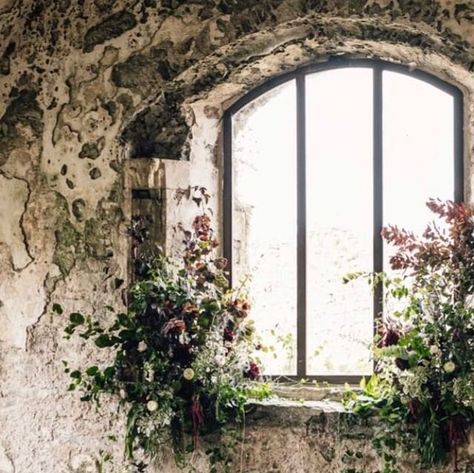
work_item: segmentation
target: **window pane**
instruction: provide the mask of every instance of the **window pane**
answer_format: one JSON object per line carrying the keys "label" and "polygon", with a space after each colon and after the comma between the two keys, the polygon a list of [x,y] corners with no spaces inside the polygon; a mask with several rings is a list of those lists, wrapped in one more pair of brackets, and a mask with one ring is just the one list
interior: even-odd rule
{"label": "window pane", "polygon": [[234,196],[233,219],[233,253],[234,287],[245,275],[251,275],[249,289],[253,307],[251,313],[264,344],[274,346],[274,352],[259,352],[267,374],[296,374],[296,161],[296,105],[295,82],[291,81],[271,90],[246,106],[233,116],[232,141],[233,187]]}
{"label": "window pane", "polygon": [[348,272],[371,271],[373,263],[372,247],[373,235],[372,133],[372,70],[361,68],[348,68],[319,72],[308,76],[306,81],[307,133],[307,361],[308,375],[356,375],[372,373],[370,347],[373,331],[373,298],[367,282],[361,280],[345,285],[341,281]]}
{"label": "window pane", "polygon": [[[383,75],[383,99],[384,207],[384,224],[394,224],[420,234],[433,216],[425,204],[430,197],[445,199],[454,199],[454,154],[453,141],[454,105],[452,96],[425,82],[402,74],[386,71]],[[384,249],[384,268],[393,276],[395,272],[389,271],[388,259],[394,252],[393,247],[386,245]],[[395,304],[392,308],[384,310],[386,314],[395,309]]]}

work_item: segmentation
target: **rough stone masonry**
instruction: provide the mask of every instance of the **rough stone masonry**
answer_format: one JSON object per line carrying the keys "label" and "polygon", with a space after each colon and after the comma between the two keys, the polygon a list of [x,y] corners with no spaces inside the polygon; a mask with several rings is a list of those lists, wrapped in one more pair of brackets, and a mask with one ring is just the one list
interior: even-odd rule
{"label": "rough stone masonry", "polygon": [[[474,118],[474,2],[466,0],[0,0],[0,473],[47,473],[123,472],[121,439],[123,421],[112,402],[105,404],[99,414],[68,391],[62,360],[82,361],[98,357],[79,342],[63,341],[64,320],[51,314],[52,303],[59,300],[66,309],[99,314],[105,304],[120,306],[128,272],[128,224],[132,208],[131,189],[153,188],[162,194],[160,214],[166,223],[162,237],[169,251],[174,251],[176,223],[187,220],[194,209],[185,194],[189,185],[205,185],[211,193],[218,223],[221,219],[220,200],[222,173],[221,118],[226,107],[249,89],[282,72],[336,55],[381,58],[415,65],[459,86],[465,93],[465,162],[467,198],[471,198]],[[258,407],[248,422],[244,449],[235,471],[259,473],[377,471],[377,462],[369,447],[371,434],[363,429],[341,427],[339,414],[316,406],[289,405]],[[463,472],[474,472],[474,451],[472,447],[461,454]],[[206,471],[205,462],[197,455],[196,469]],[[169,473],[175,470],[171,462],[157,469]],[[347,451],[364,451],[363,456],[347,455]],[[405,472],[419,471],[409,462]],[[107,462],[105,451],[114,456]]]}

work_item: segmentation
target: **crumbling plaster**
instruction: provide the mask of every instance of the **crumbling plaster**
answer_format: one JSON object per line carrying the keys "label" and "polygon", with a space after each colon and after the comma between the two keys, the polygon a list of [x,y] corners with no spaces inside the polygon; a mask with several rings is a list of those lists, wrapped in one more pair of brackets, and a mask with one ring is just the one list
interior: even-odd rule
{"label": "crumbling plaster", "polygon": [[[100,417],[66,390],[67,379],[61,361],[67,359],[79,364],[98,355],[79,342],[64,342],[62,335],[65,320],[51,314],[51,303],[60,301],[66,309],[100,314],[105,303],[120,306],[127,277],[128,240],[127,225],[131,210],[130,194],[131,188],[161,188],[165,195],[166,239],[168,251],[176,251],[176,222],[188,222],[194,209],[183,191],[190,185],[204,185],[211,191],[216,222],[222,221],[219,200],[222,179],[221,126],[224,109],[245,92],[270,77],[308,63],[339,54],[382,58],[415,65],[460,86],[465,95],[465,159],[467,197],[471,197],[474,118],[474,4],[468,0],[190,0],[1,0],[0,5],[0,213],[1,220],[0,239],[0,473],[82,472],[99,471],[101,449],[114,453],[114,463],[104,465],[104,471],[120,471],[121,446],[107,438],[107,434],[120,434],[122,418],[113,414],[115,405],[107,403]],[[340,471],[340,461],[323,457],[330,435],[308,435],[303,420],[312,418],[314,413],[300,411],[297,423],[269,423],[260,419],[249,425],[245,470],[249,472]],[[290,444],[284,459],[277,455]],[[464,463],[473,465],[472,455]]]}

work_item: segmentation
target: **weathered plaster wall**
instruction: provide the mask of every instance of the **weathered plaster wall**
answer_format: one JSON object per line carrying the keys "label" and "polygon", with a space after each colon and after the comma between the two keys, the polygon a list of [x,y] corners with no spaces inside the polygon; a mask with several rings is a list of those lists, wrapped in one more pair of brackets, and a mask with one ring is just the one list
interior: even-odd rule
{"label": "weathered plaster wall", "polygon": [[[115,406],[106,404],[100,417],[67,391],[61,359],[77,360],[98,356],[79,343],[65,343],[62,337],[63,319],[50,316],[52,302],[59,301],[69,310],[97,311],[106,303],[120,305],[123,281],[127,279],[127,224],[131,209],[130,188],[163,188],[166,220],[166,245],[173,250],[174,223],[188,218],[193,209],[182,190],[191,185],[204,185],[217,197],[221,189],[220,129],[223,110],[237,97],[267,78],[299,65],[343,53],[366,57],[380,57],[415,64],[459,85],[465,91],[466,187],[470,197],[473,177],[470,172],[474,123],[474,4],[469,0],[161,0],[0,0],[0,368],[0,473],[55,473],[100,471],[99,449],[113,452],[115,460],[103,471],[120,471],[121,446],[107,440],[107,434],[120,432],[122,419],[112,414]],[[249,426],[246,472],[339,471],[339,462],[323,455],[329,436],[307,434],[304,425],[256,423]],[[214,199],[216,219],[220,219],[219,199]],[[467,471],[474,471],[473,459],[466,457]],[[148,157],[169,159],[149,161]]]}

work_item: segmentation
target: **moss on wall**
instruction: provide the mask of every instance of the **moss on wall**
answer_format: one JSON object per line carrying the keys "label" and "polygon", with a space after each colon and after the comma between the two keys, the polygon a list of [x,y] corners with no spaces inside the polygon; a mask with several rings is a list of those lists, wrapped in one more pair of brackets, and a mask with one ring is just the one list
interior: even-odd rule
{"label": "moss on wall", "polygon": [[136,26],[137,22],[134,15],[128,11],[123,10],[109,16],[92,27],[88,29],[84,37],[84,44],[83,48],[84,52],[91,52],[96,45],[102,44],[106,41],[120,36],[127,31],[131,30]]}
{"label": "moss on wall", "polygon": [[43,111],[38,102],[37,97],[37,91],[29,89],[18,89],[14,86],[9,93],[10,100],[5,111],[0,119],[0,165],[3,165],[8,159],[11,152],[16,148],[21,148],[27,145],[25,136],[21,132],[20,127],[28,127],[31,132],[36,139],[41,139],[44,128],[43,117]]}

